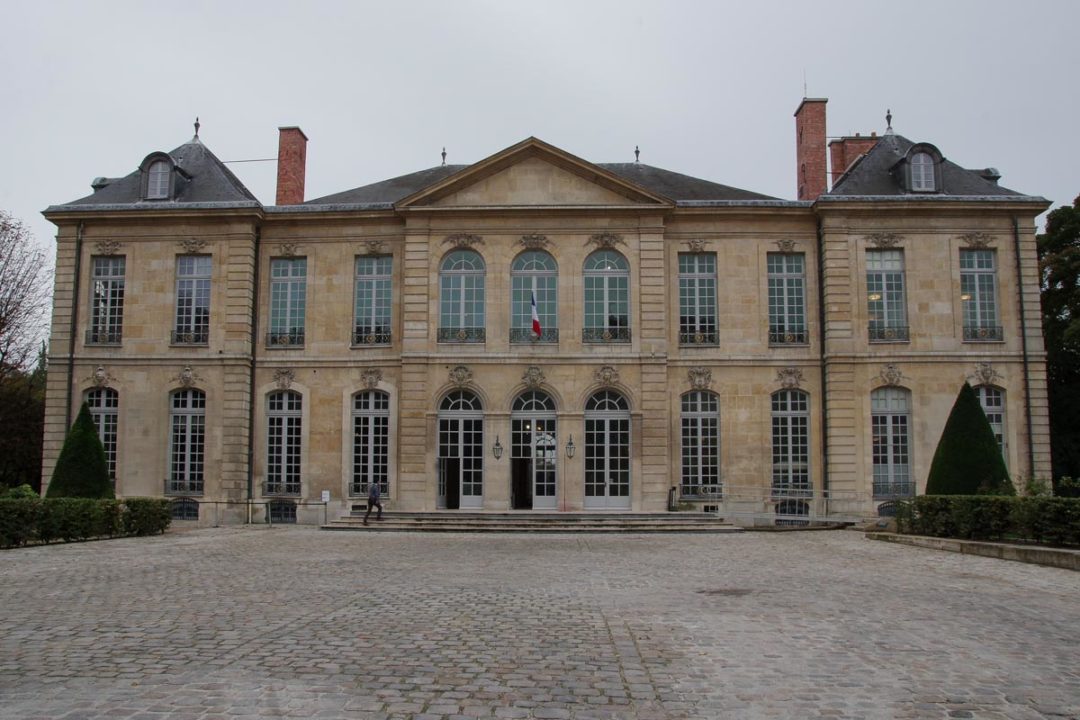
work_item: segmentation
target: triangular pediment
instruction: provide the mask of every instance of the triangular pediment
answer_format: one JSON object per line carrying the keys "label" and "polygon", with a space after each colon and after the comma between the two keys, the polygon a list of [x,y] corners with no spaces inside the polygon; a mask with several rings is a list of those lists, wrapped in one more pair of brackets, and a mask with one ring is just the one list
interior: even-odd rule
{"label": "triangular pediment", "polygon": [[535,138],[531,138],[470,166],[396,203],[398,208],[438,207],[442,208],[477,207],[582,206],[671,206],[672,201],[624,179],[598,166],[564,152]]}

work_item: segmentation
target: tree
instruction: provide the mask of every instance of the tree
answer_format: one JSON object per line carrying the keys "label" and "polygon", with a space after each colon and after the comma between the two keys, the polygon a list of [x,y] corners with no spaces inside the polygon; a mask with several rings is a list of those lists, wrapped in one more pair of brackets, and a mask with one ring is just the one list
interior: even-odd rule
{"label": "tree", "polygon": [[114,498],[115,494],[109,477],[105,453],[87,404],[83,404],[78,416],[66,438],[49,484],[46,497]]}
{"label": "tree", "polygon": [[37,354],[38,344],[44,333],[48,308],[48,266],[44,253],[34,245],[32,234],[24,225],[5,212],[0,211],[0,383],[13,374],[28,371]]}
{"label": "tree", "polygon": [[1014,495],[1015,491],[992,429],[973,389],[966,381],[961,389],[950,413],[932,461],[926,488],[926,495]]}
{"label": "tree", "polygon": [[13,370],[0,385],[0,489],[4,486],[11,488],[25,484],[40,493],[42,466],[42,446],[44,425],[45,393],[47,371],[45,353],[42,346],[37,365],[32,372]]}

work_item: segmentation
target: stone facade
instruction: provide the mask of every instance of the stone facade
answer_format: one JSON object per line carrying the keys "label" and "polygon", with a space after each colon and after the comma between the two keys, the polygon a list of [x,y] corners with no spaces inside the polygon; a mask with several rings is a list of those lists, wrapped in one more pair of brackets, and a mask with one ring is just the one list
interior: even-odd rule
{"label": "stone facade", "polygon": [[[875,464],[902,471],[911,489],[922,488],[939,435],[962,382],[995,387],[1003,401],[1003,451],[1016,478],[1049,473],[1048,426],[1033,220],[1046,203],[1026,196],[928,198],[823,197],[817,200],[682,200],[531,138],[474,165],[451,171],[390,202],[322,202],[264,207],[256,202],[74,202],[45,212],[59,226],[43,477],[47,484],[70,418],[90,392],[115,390],[115,468],[118,495],[191,497],[203,522],[263,516],[263,502],[275,498],[296,502],[300,522],[321,521],[327,493],[329,514],[344,512],[364,498],[354,481],[354,396],[367,391],[385,393],[387,507],[424,512],[465,503],[465,459],[446,459],[443,402],[461,390],[478,400],[479,491],[468,500],[487,512],[520,508],[523,491],[537,509],[655,511],[667,508],[670,492],[744,522],[759,522],[776,514],[866,516],[895,495],[874,486]],[[523,252],[545,251],[556,263],[557,342],[539,342],[514,332],[511,267]],[[442,333],[443,261],[461,249],[478,254],[483,264],[483,341]],[[907,324],[903,337],[870,335],[866,253],[883,249],[901,251]],[[624,323],[590,335],[586,263],[598,251],[616,251],[626,262],[628,306]],[[988,338],[966,338],[960,252],[975,247],[992,251],[999,332]],[[203,343],[177,342],[180,257],[209,257],[208,333]],[[186,388],[205,397],[203,455],[199,486],[173,485],[177,445],[193,442],[190,433],[177,434],[171,402]],[[770,256],[801,257],[804,325],[798,333],[779,333],[770,323],[770,262]],[[357,259],[389,258],[390,320],[379,336],[357,333]],[[711,257],[715,322],[707,333],[686,333],[679,257]],[[784,456],[808,487],[776,476],[777,421],[776,397],[790,390],[805,400],[806,462]],[[272,326],[275,260],[305,259],[301,336],[285,338]],[[124,257],[122,336],[106,344],[91,336],[103,286],[95,278],[96,258]],[[875,461],[872,394],[883,387],[906,391],[904,454]],[[554,406],[543,442],[527,467],[515,456],[515,401],[528,392],[544,393]],[[686,394],[701,393],[718,406],[718,448],[685,450],[698,430],[684,431]],[[295,392],[298,457],[272,445],[270,397]],[[539,478],[526,489],[514,478],[544,466],[555,490],[541,502]],[[624,399],[627,411],[593,412],[589,403],[602,392]],[[695,485],[694,466],[715,455],[716,475]],[[293,161],[305,153],[298,128],[287,128]],[[609,433],[625,426],[625,465]],[[820,155],[824,158],[824,101],[810,102],[820,117]],[[285,167],[279,175],[302,185],[303,173]],[[619,473],[628,486],[625,496],[614,489]]]}

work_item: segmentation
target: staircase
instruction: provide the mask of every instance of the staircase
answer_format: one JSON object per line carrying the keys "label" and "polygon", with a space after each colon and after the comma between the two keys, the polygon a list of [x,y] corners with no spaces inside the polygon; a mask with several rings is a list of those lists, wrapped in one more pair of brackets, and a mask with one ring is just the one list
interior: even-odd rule
{"label": "staircase", "polygon": [[742,532],[739,528],[710,513],[670,512],[637,513],[621,512],[541,512],[534,511],[496,512],[443,511],[431,512],[383,512],[383,521],[376,521],[373,514],[367,526],[362,525],[364,510],[356,510],[322,526],[323,530],[347,530],[377,532],[510,532],[537,533],[713,533]]}

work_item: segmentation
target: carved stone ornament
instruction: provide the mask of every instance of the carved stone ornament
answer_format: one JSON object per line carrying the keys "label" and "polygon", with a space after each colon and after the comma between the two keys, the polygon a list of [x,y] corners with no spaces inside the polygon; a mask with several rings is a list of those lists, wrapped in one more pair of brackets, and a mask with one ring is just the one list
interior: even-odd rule
{"label": "carved stone ornament", "polygon": [[776,379],[784,389],[792,389],[799,388],[805,379],[801,370],[793,367],[782,368],[777,371]]}
{"label": "carved stone ornament", "polygon": [[548,240],[546,236],[541,234],[528,234],[522,236],[520,241],[525,248],[529,250],[544,250],[548,243]]}
{"label": "carved stone ornament", "polygon": [[865,238],[868,243],[878,248],[886,249],[895,247],[903,240],[903,236],[896,233],[874,233],[866,235]]}
{"label": "carved stone ornament", "polygon": [[178,374],[172,378],[172,381],[185,388],[192,388],[203,380],[191,366],[185,366]]}
{"label": "carved stone ornament", "polygon": [[448,244],[458,248],[472,248],[477,245],[483,244],[483,240],[481,236],[471,234],[460,233],[447,236],[442,244]]}
{"label": "carved stone ornament", "polygon": [[384,250],[383,251],[384,240],[376,238],[366,239],[362,241],[366,254],[375,255],[383,254]]}
{"label": "carved stone ornament", "polygon": [[782,239],[775,242],[775,243],[780,251],[784,253],[790,253],[796,251],[798,244],[796,240],[792,239]]}
{"label": "carved stone ornament", "polygon": [[545,381],[545,375],[540,367],[534,365],[528,367],[524,373],[522,379],[526,386],[533,389],[539,388]]}
{"label": "carved stone ornament", "polygon": [[992,247],[994,238],[989,234],[982,232],[973,232],[959,235],[958,237],[968,248],[983,249]]}
{"label": "carved stone ornament", "polygon": [[114,382],[116,378],[107,371],[103,365],[98,365],[89,378],[89,380],[95,387],[100,388],[109,387],[110,383]]}
{"label": "carved stone ornament", "polygon": [[179,240],[178,243],[185,253],[192,254],[199,253],[203,251],[207,244],[206,240],[193,237]]}
{"label": "carved stone ornament", "polygon": [[295,379],[295,372],[291,369],[277,369],[274,373],[274,381],[278,388],[284,390],[290,389],[292,384]]}
{"label": "carved stone ornament", "polygon": [[452,384],[460,388],[467,386],[472,381],[473,375],[472,371],[467,366],[459,365],[453,368],[449,374],[449,379]]}
{"label": "carved stone ornament", "polygon": [[688,377],[690,384],[693,389],[702,390],[708,389],[712,384],[711,370],[704,367],[691,367],[688,371]]}
{"label": "carved stone ornament", "polygon": [[703,238],[692,238],[687,240],[687,244],[691,253],[700,253],[705,251],[707,241]]}
{"label": "carved stone ornament", "polygon": [[370,368],[362,370],[361,374],[361,379],[364,386],[370,389],[376,388],[382,379],[383,375],[381,370],[377,368]]}
{"label": "carved stone ornament", "polygon": [[98,254],[105,255],[113,255],[117,254],[122,244],[119,240],[100,240],[95,245],[95,249]]}
{"label": "carved stone ornament", "polygon": [[285,257],[292,257],[296,256],[300,244],[293,242],[284,242],[279,244],[279,255]]}
{"label": "carved stone ornament", "polygon": [[612,386],[619,382],[619,375],[617,371],[613,366],[605,365],[595,371],[594,376],[599,383],[603,386]]}
{"label": "carved stone ornament", "polygon": [[897,364],[892,363],[884,365],[880,373],[880,377],[884,384],[890,386],[895,386],[900,385],[904,378],[903,374]]}
{"label": "carved stone ornament", "polygon": [[621,236],[614,233],[606,232],[591,235],[586,245],[595,243],[599,249],[614,249],[617,244],[626,244]]}
{"label": "carved stone ornament", "polygon": [[973,380],[978,384],[988,385],[996,383],[1003,378],[995,369],[990,362],[977,362],[973,374],[968,377]]}

